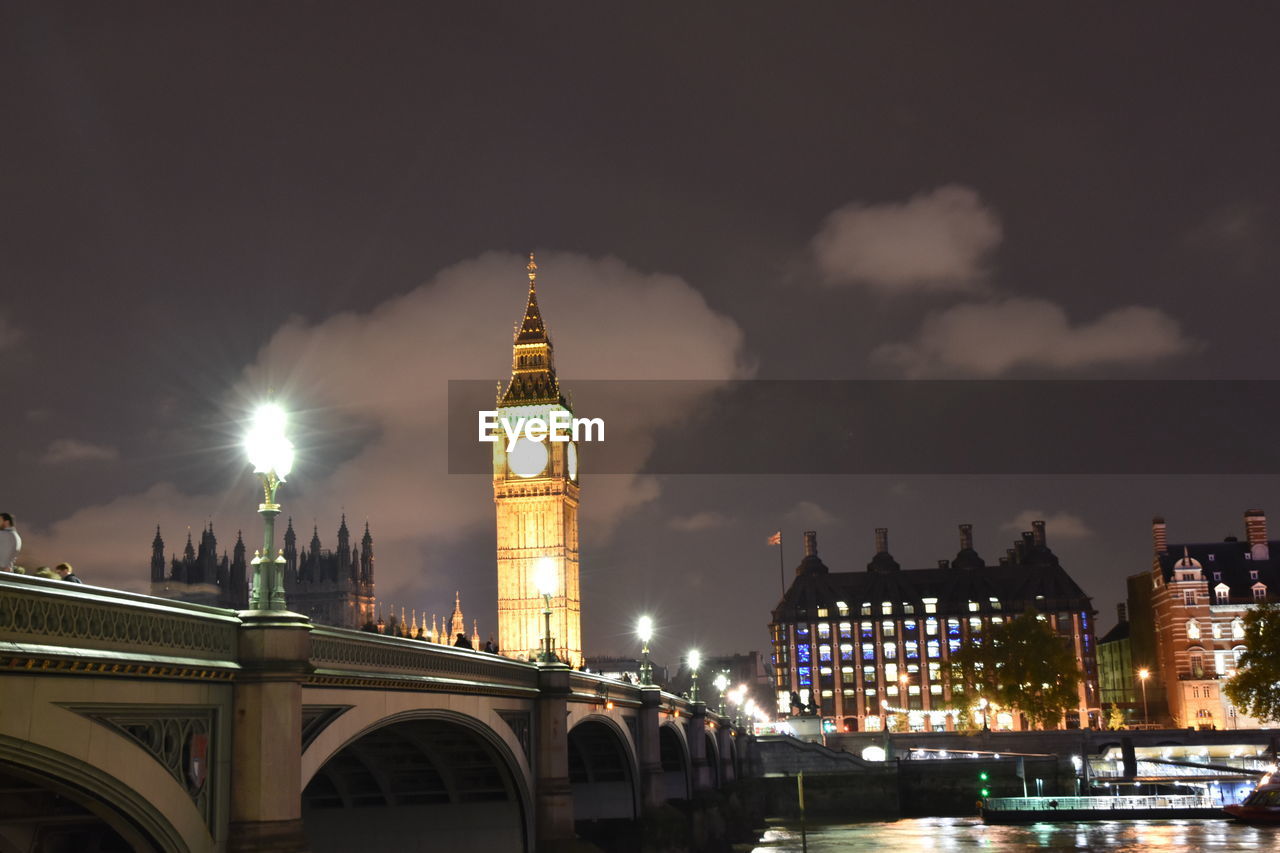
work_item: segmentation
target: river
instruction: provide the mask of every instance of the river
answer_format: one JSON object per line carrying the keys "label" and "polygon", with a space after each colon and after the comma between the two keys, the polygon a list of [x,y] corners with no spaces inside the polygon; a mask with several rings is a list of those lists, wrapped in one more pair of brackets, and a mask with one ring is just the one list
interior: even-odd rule
{"label": "river", "polygon": [[[974,818],[920,818],[889,822],[846,824],[824,824],[808,827],[808,853],[842,853],[846,851],[875,851],[879,853],[918,851],[1123,851],[1127,853],[1193,853],[1197,851],[1280,851],[1280,826],[1249,826],[1226,820],[1160,820],[1121,822],[1044,823],[1022,826],[988,826]],[[752,853],[799,853],[802,849],[799,825],[772,823],[758,844],[741,848]]]}

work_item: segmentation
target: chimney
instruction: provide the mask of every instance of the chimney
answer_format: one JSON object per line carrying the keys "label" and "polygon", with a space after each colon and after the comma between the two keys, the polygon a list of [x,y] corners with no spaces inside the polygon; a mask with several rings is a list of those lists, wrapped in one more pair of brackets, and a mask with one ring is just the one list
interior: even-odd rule
{"label": "chimney", "polygon": [[1036,520],[1032,522],[1032,529],[1033,545],[1040,547],[1047,547],[1046,533],[1045,532],[1046,524],[1044,520]]}
{"label": "chimney", "polygon": [[876,553],[888,553],[888,532],[887,528],[875,528],[875,545]]}
{"label": "chimney", "polygon": [[1248,542],[1252,546],[1268,543],[1265,511],[1260,509],[1249,509],[1244,513],[1244,517]]}
{"label": "chimney", "polygon": [[1168,551],[1166,524],[1164,518],[1160,516],[1157,516],[1152,519],[1152,528],[1153,546],[1155,553],[1160,554]]}
{"label": "chimney", "polygon": [[817,557],[816,531],[806,531],[803,533],[804,549],[804,557]]}
{"label": "chimney", "polygon": [[960,540],[960,550],[973,549],[973,539],[972,534],[973,524],[959,524]]}
{"label": "chimney", "polygon": [[1123,602],[1117,604],[1117,610],[1118,622],[1122,624],[1128,622],[1127,609],[1127,604]]}

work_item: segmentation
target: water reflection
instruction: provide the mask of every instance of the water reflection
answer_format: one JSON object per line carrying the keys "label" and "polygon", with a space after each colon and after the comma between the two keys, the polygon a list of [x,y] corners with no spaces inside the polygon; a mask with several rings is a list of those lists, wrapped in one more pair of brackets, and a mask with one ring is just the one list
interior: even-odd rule
{"label": "water reflection", "polygon": [[[1280,826],[1249,826],[1226,820],[1202,821],[1198,820],[1120,821],[1077,823],[1040,823],[1023,826],[989,826],[974,818],[925,818],[883,823],[811,826],[808,830],[809,853],[833,853],[858,850],[895,851],[967,851],[971,850],[1116,851],[1138,853],[1193,853],[1197,851],[1266,851],[1280,849]],[[801,849],[799,825],[773,824],[756,846],[749,849],[756,853],[798,853]]]}

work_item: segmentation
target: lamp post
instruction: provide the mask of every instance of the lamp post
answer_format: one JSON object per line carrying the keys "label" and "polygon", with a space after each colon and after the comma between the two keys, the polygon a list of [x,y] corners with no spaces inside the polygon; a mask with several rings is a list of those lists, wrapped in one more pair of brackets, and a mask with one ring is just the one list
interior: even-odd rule
{"label": "lamp post", "polygon": [[909,676],[905,673],[899,676],[900,692],[900,698],[903,716],[902,731],[910,731],[909,708],[908,692],[909,680]]}
{"label": "lamp post", "polygon": [[695,649],[688,653],[687,660],[691,673],[690,701],[695,703],[699,701],[698,694],[698,669],[701,663],[701,656],[699,651]]}
{"label": "lamp post", "polygon": [[652,686],[652,665],[650,659],[650,649],[649,644],[652,636],[653,622],[651,617],[644,615],[639,618],[637,625],[637,634],[642,644],[642,658],[639,675],[641,686]]}
{"label": "lamp post", "polygon": [[262,476],[263,500],[258,509],[264,520],[264,546],[252,561],[253,577],[249,601],[249,610],[278,611],[286,610],[283,574],[285,559],[281,551],[272,557],[274,546],[274,523],[282,508],[276,501],[277,489],[291,471],[294,455],[293,445],[285,435],[287,417],[282,407],[274,403],[266,403],[255,412],[252,426],[245,440],[245,447],[255,472]]}
{"label": "lamp post", "polygon": [[725,715],[725,691],[729,684],[727,673],[722,671],[716,675],[713,684],[717,689],[719,700],[719,714]]}
{"label": "lamp post", "polygon": [[537,563],[534,580],[538,591],[544,598],[544,630],[543,647],[537,658],[540,663],[552,663],[559,662],[552,644],[551,627],[551,596],[555,593],[557,586],[557,580],[554,561],[550,558],[542,558]]}
{"label": "lamp post", "polygon": [[1147,699],[1146,683],[1150,675],[1148,668],[1141,668],[1138,673],[1142,690],[1144,713],[1144,724],[1150,724]]}

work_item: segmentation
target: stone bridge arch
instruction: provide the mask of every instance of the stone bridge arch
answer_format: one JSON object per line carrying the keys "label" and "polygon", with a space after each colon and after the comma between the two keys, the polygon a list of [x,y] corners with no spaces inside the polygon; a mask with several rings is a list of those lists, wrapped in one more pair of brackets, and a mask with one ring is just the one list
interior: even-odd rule
{"label": "stone bridge arch", "polygon": [[693,792],[692,761],[684,727],[673,721],[666,721],[659,726],[659,749],[662,772],[662,791],[665,800],[690,799]]}
{"label": "stone bridge arch", "polygon": [[501,718],[494,721],[449,709],[424,707],[381,716],[356,730],[364,714],[357,713],[343,725],[337,725],[353,708],[342,713],[304,752],[302,807],[303,827],[312,850],[321,853],[400,845],[407,836],[427,835],[432,848],[532,851],[534,843],[534,812],[527,758]]}
{"label": "stone bridge arch", "polygon": [[639,816],[641,807],[640,773],[636,749],[628,730],[607,714],[589,714],[579,718],[568,731],[569,773],[573,796],[575,822],[607,820],[632,820]]}

